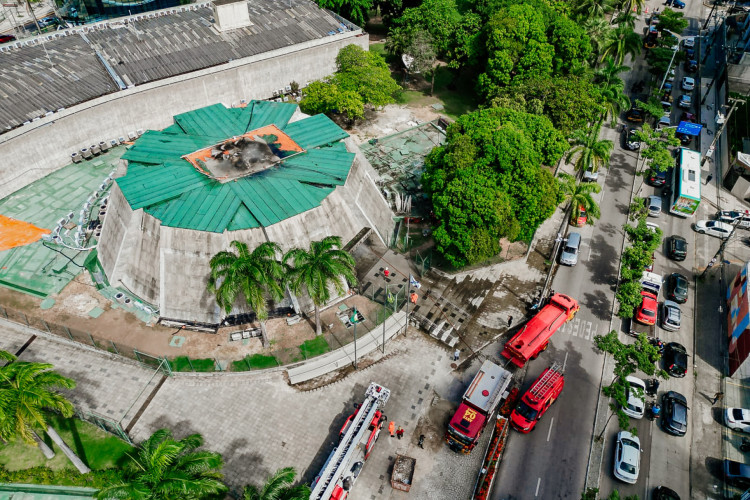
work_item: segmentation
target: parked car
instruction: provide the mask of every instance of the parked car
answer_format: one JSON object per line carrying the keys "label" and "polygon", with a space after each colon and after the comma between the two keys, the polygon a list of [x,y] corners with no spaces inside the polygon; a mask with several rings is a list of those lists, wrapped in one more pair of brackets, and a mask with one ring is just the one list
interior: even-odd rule
{"label": "parked car", "polygon": [[684,66],[685,70],[692,73],[697,71],[698,67],[698,63],[697,60],[693,59],[689,59],[685,61]]}
{"label": "parked car", "polygon": [[682,304],[687,301],[689,283],[687,278],[683,275],[679,273],[673,273],[668,276],[666,284],[666,297],[678,303]]}
{"label": "parked car", "polygon": [[681,133],[677,133],[676,132],[675,137],[679,139],[682,146],[689,146],[692,141],[693,136],[688,135],[688,134]]}
{"label": "parked car", "polygon": [[16,39],[16,37],[12,35],[11,35],[3,34],[5,35],[0,35],[0,43],[6,43],[17,40]]}
{"label": "parked car", "polygon": [[652,496],[653,500],[680,500],[679,495],[673,490],[667,487],[663,486],[658,486],[654,491]]}
{"label": "parked car", "polygon": [[689,77],[683,77],[682,79],[681,86],[682,90],[689,91],[691,91],[695,89],[695,81],[693,78]]}
{"label": "parked car", "polygon": [[738,228],[739,227],[747,229],[750,228],[750,211],[742,211],[737,210],[733,211],[721,211],[717,213],[717,220],[732,225],[736,223]]}
{"label": "parked car", "polygon": [[674,342],[666,343],[663,356],[664,367],[670,376],[679,378],[684,377],[687,371],[687,358],[688,356],[685,348],[681,344]]}
{"label": "parked car", "polygon": [[626,114],[626,119],[627,121],[639,123],[644,121],[645,115],[644,111],[638,107],[635,103],[631,108]]}
{"label": "parked car", "polygon": [[691,96],[686,94],[682,94],[679,99],[678,102],[678,106],[682,108],[691,108],[692,104],[692,98]]}
{"label": "parked car", "polygon": [[639,439],[632,434],[626,431],[621,431],[617,434],[615,450],[614,473],[616,478],[626,483],[635,484],[638,478],[640,465],[640,456],[641,452]]}
{"label": "parked car", "polygon": [[645,203],[648,208],[648,215],[652,217],[657,217],[660,215],[662,208],[662,200],[660,196],[652,195],[645,198]]}
{"label": "parked car", "polygon": [[665,300],[662,309],[661,325],[664,330],[673,331],[678,331],[681,323],[681,311],[677,303],[669,300]]}
{"label": "parked car", "polygon": [[[676,71],[675,68],[671,68],[667,75],[666,82],[668,82],[669,84],[673,83],[676,75]],[[664,88],[665,92],[667,89],[667,87],[665,82]],[[671,84],[669,90],[671,93]]]}
{"label": "parked car", "polygon": [[684,9],[686,6],[685,2],[684,2],[681,0],[673,0],[673,6],[678,9]]}
{"label": "parked car", "polygon": [[628,405],[622,408],[623,412],[629,416],[636,419],[641,419],[645,413],[645,394],[646,386],[644,381],[634,376],[630,375],[625,378],[629,385],[626,389],[625,397]]}
{"label": "parked car", "polygon": [[662,396],[663,417],[661,421],[663,429],[669,433],[678,436],[683,436],[686,434],[688,422],[688,408],[686,398],[681,394],[675,391],[669,391]]}
{"label": "parked car", "polygon": [[687,112],[683,112],[681,120],[687,122],[695,123],[696,121],[696,116],[692,113],[685,111]]}
{"label": "parked car", "polygon": [[683,39],[683,47],[686,48],[694,48],[695,46],[695,37],[687,37]]}
{"label": "parked car", "polygon": [[635,320],[643,324],[650,325],[654,325],[656,321],[658,305],[657,296],[650,292],[644,290],[641,291],[642,301],[636,312]]}
{"label": "parked car", "polygon": [[652,186],[657,187],[663,187],[666,183],[667,175],[667,171],[659,171],[649,170],[646,179],[648,183]]}
{"label": "parked car", "polygon": [[50,17],[46,17],[38,20],[39,25],[41,28],[57,23],[57,19],[55,17],[51,16]]}
{"label": "parked car", "polygon": [[641,145],[639,139],[637,135],[637,129],[633,128],[627,128],[625,138],[625,148],[631,151],[639,150]]}
{"label": "parked car", "polygon": [[579,205],[579,212],[577,218],[573,212],[571,215],[571,219],[570,221],[571,225],[578,227],[582,227],[586,225],[588,219],[587,214],[583,205]]}
{"label": "parked car", "polygon": [[566,265],[572,266],[576,265],[579,250],[581,242],[581,233],[573,232],[568,234],[568,237],[563,246],[560,256],[560,263]]}
{"label": "parked car", "polygon": [[673,235],[668,239],[667,246],[667,256],[671,259],[677,261],[684,261],[686,257],[688,245],[686,239],[678,235]]}
{"label": "parked car", "polygon": [[731,429],[744,432],[750,432],[750,410],[741,408],[726,408],[724,415],[725,424]]}
{"label": "parked car", "polygon": [[598,170],[596,171],[590,169],[585,171],[583,176],[582,179],[583,182],[597,182],[599,174]]}
{"label": "parked car", "polygon": [[665,113],[659,120],[656,128],[658,129],[671,126],[671,113]]}
{"label": "parked car", "polygon": [[724,478],[727,483],[744,490],[750,488],[750,466],[742,463],[727,459],[724,459],[723,464]]}
{"label": "parked car", "polygon": [[692,48],[686,48],[684,52],[687,59],[690,60],[695,59],[695,50]]}
{"label": "parked car", "polygon": [[707,234],[724,239],[728,238],[731,234],[732,230],[732,225],[719,221],[707,220],[700,220],[696,222],[694,227],[697,232],[701,234]]}

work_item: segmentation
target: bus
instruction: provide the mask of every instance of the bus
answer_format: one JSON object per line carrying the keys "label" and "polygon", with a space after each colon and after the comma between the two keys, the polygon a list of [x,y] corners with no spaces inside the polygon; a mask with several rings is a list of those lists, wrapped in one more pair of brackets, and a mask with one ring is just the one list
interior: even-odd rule
{"label": "bus", "polygon": [[678,162],[676,166],[673,170],[672,183],[672,193],[670,197],[670,212],[681,217],[688,217],[693,215],[696,211],[699,205],[701,197],[700,191],[701,185],[701,176],[700,153],[684,148],[680,148]]}

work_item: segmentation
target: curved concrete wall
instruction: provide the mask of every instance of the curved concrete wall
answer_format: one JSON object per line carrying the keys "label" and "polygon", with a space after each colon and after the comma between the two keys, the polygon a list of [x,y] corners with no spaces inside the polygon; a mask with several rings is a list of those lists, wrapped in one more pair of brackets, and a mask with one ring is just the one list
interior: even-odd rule
{"label": "curved concrete wall", "polygon": [[139,129],[161,129],[172,124],[174,115],[220,102],[228,106],[239,103],[240,99],[265,99],[271,97],[274,90],[284,88],[293,80],[301,84],[327,76],[335,71],[335,59],[340,49],[352,43],[368,49],[368,35],[360,30],[340,34],[278,50],[192,73],[135,87],[86,102],[12,131],[0,135],[0,155],[7,160],[0,167],[0,199],[69,163],[71,153],[101,141],[121,137]]}

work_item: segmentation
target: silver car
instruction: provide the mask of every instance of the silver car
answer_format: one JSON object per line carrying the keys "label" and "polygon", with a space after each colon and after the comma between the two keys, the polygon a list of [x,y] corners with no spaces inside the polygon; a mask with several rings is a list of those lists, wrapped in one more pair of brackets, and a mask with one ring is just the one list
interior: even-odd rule
{"label": "silver car", "polygon": [[646,202],[648,209],[648,215],[652,217],[658,217],[662,210],[662,200],[660,196],[653,195],[646,198]]}
{"label": "silver car", "polygon": [[675,331],[679,330],[681,322],[681,311],[679,305],[675,301],[665,300],[662,309],[662,329],[670,331]]}
{"label": "silver car", "polygon": [[560,263],[566,265],[572,266],[576,265],[581,242],[581,235],[576,232],[571,232],[568,236],[564,243],[560,257]]}

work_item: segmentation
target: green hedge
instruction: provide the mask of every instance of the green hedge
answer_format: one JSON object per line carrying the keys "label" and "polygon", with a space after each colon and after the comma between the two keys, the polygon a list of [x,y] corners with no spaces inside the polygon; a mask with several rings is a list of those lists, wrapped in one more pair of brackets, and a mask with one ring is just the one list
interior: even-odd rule
{"label": "green hedge", "polygon": [[99,470],[94,470],[86,474],[80,474],[75,468],[67,468],[57,471],[44,466],[39,466],[16,471],[9,471],[0,465],[0,482],[10,483],[33,484],[68,486],[77,486],[95,488],[102,488],[122,480],[122,471],[114,468]]}
{"label": "green hedge", "polygon": [[209,358],[195,359],[191,359],[186,356],[181,356],[169,361],[171,369],[178,372],[211,372],[216,371],[214,359]]}
{"label": "green hedge", "polygon": [[247,356],[241,360],[235,361],[232,362],[232,371],[245,371],[275,367],[279,366],[277,359],[273,356],[269,355],[255,354],[251,356]]}
{"label": "green hedge", "polygon": [[324,336],[320,335],[313,339],[303,342],[299,347],[300,351],[305,359],[307,359],[318,356],[331,350],[330,347]]}

